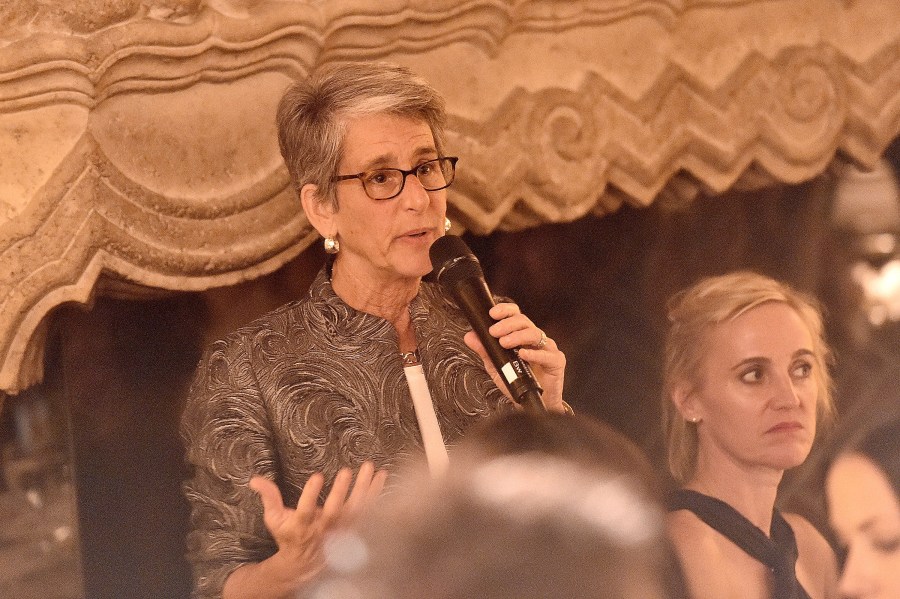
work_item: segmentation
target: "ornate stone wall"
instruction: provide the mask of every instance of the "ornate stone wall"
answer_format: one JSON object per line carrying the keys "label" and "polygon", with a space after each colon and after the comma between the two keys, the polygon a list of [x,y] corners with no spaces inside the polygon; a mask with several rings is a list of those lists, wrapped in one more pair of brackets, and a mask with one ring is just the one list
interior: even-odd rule
{"label": "ornate stone wall", "polygon": [[405,63],[434,83],[449,99],[451,148],[461,156],[459,177],[451,191],[451,215],[459,226],[479,233],[517,229],[661,201],[678,206],[699,193],[805,181],[823,171],[837,156],[871,166],[900,130],[900,4],[846,0],[518,0],[343,1],[257,0],[8,0],[0,6],[0,389],[13,393],[41,380],[46,316],[63,302],[89,302],[96,293],[115,295],[229,286],[273,271],[298,255],[315,238],[290,190],[275,142],[273,111],[283,88],[321,63],[343,59],[388,60]]}

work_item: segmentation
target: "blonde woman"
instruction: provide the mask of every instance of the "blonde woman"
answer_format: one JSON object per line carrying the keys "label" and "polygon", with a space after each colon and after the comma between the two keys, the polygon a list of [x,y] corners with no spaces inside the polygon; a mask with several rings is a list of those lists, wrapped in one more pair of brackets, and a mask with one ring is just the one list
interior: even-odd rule
{"label": "blonde woman", "polygon": [[683,566],[689,589],[695,599],[826,599],[835,595],[837,569],[833,551],[819,532],[804,518],[775,509],[778,486],[785,470],[800,465],[810,452],[819,418],[832,412],[827,366],[829,350],[823,336],[822,316],[813,301],[780,282],[751,272],[738,272],[703,280],[672,298],[669,307],[670,328],[666,342],[663,413],[671,472],[680,487],[671,500],[667,527]]}

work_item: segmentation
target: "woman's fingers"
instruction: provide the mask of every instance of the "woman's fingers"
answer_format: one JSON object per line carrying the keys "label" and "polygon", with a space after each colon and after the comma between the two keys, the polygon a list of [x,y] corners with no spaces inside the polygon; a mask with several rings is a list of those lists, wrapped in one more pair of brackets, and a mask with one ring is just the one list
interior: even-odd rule
{"label": "woman's fingers", "polygon": [[267,528],[280,547],[287,539],[291,538],[296,527],[305,527],[314,520],[317,508],[316,501],[323,484],[323,477],[319,474],[311,477],[301,494],[296,510],[286,507],[283,502],[283,498],[277,485],[272,481],[259,476],[252,477],[248,487],[259,494],[263,507],[263,519]]}
{"label": "woman's fingers", "polygon": [[534,325],[528,317],[520,312],[518,307],[514,304],[498,304],[491,309],[489,313],[497,322],[492,325],[489,330],[492,336],[499,337],[513,333],[517,331],[534,327]]}
{"label": "woman's fingers", "polygon": [[352,491],[346,502],[343,517],[348,518],[355,517],[364,507],[378,496],[383,488],[387,473],[386,471],[382,471],[376,472],[374,464],[368,461],[361,466],[356,478]]}
{"label": "woman's fingers", "polygon": [[364,503],[368,489],[374,475],[375,467],[371,461],[366,461],[361,466],[358,472],[351,492],[346,502],[345,507],[347,512],[355,512]]}
{"label": "woman's fingers", "polygon": [[277,515],[285,508],[280,490],[274,482],[261,476],[252,476],[248,486],[259,495],[263,508],[264,515],[269,517]]}
{"label": "woman's fingers", "polygon": [[[386,471],[376,472],[373,462],[366,462],[361,467],[354,485],[352,470],[343,467],[336,475],[324,504],[319,508],[318,501],[325,484],[323,473],[315,473],[308,479],[301,492],[295,510],[285,506],[278,486],[272,481],[260,476],[253,476],[248,487],[259,494],[263,507],[263,518],[267,528],[280,548],[302,556],[312,555],[321,542],[324,532],[341,520],[351,517],[382,491],[386,476]],[[348,497],[352,483],[353,490]]]}
{"label": "woman's fingers", "polygon": [[487,359],[487,353],[477,334],[473,331],[468,331],[463,338],[464,343],[471,349],[484,358]]}
{"label": "woman's fingers", "polygon": [[376,472],[368,489],[366,499],[366,503],[369,503],[375,500],[382,492],[387,479],[388,473],[386,470],[381,470]]}
{"label": "woman's fingers", "polygon": [[498,339],[500,345],[506,348],[530,348],[545,349],[549,340],[543,330],[536,326],[526,315],[522,314],[517,305],[510,303],[501,303],[491,308],[490,315],[499,321],[490,327],[489,331],[491,335]]}
{"label": "woman's fingers", "polygon": [[543,347],[539,347],[539,344],[525,345],[518,348],[518,352],[521,357],[530,363],[532,362],[552,367],[565,367],[565,357],[559,349],[555,341],[549,337],[544,337],[544,342]]}
{"label": "woman's fingers", "polygon": [[334,480],[332,487],[324,503],[321,516],[325,523],[329,523],[335,521],[340,515],[353,479],[352,471],[348,468],[341,468]]}
{"label": "woman's fingers", "polygon": [[489,315],[496,320],[501,320],[521,313],[521,311],[517,304],[510,302],[501,302],[493,306],[489,311]]}
{"label": "woman's fingers", "polygon": [[297,512],[305,518],[309,518],[315,514],[317,508],[318,498],[324,485],[324,476],[318,472],[310,476],[303,488],[297,503]]}
{"label": "woman's fingers", "polygon": [[542,398],[545,408],[551,411],[564,412],[563,394],[566,359],[565,354],[560,350],[553,339],[547,338],[545,346],[541,349],[522,347],[518,350],[519,356],[530,364],[544,391]]}

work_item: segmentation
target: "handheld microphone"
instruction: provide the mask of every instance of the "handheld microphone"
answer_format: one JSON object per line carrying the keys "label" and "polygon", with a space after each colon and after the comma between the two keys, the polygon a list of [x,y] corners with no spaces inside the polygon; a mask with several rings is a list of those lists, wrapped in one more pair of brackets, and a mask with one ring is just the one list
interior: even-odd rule
{"label": "handheld microphone", "polygon": [[542,390],[527,362],[520,358],[516,350],[504,348],[487,330],[496,322],[488,313],[495,303],[486,282],[479,262],[465,242],[458,236],[446,235],[437,239],[430,248],[430,257],[433,268],[433,278],[450,291],[469,321],[515,401],[529,410],[545,411],[541,398]]}

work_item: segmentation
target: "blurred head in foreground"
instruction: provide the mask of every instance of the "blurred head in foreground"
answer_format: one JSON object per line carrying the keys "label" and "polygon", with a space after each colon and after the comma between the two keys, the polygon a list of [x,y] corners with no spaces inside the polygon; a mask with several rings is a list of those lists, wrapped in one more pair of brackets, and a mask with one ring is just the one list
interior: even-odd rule
{"label": "blurred head in foreground", "polygon": [[549,412],[537,415],[523,410],[494,416],[472,427],[455,450],[454,455],[462,455],[465,462],[482,458],[538,452],[578,462],[588,467],[599,467],[607,471],[628,473],[651,487],[655,482],[653,468],[642,450],[623,434],[605,422],[584,414],[569,415]]}
{"label": "blurred head in foreground", "polygon": [[[435,479],[416,474],[357,529],[343,531],[331,537],[325,551],[332,576],[326,577],[306,596],[311,599],[397,599],[542,598],[546,597],[640,599],[683,597],[681,577],[663,532],[663,516],[657,501],[648,491],[644,470],[631,471],[631,458],[618,456],[619,464],[610,464],[611,457],[630,442],[612,431],[613,446],[597,445],[608,455],[597,454],[591,459],[590,445],[572,441],[585,431],[583,421],[562,415],[537,416],[520,413],[492,420],[476,434],[499,431],[490,446],[483,446],[484,436],[467,437],[445,477]],[[518,433],[523,433],[521,444],[514,441]],[[566,432],[567,421],[573,430]]]}

